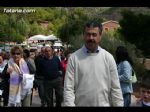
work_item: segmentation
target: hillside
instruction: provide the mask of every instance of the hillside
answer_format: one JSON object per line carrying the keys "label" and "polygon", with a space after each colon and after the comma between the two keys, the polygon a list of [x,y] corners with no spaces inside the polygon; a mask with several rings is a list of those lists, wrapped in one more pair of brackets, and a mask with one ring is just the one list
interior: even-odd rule
{"label": "hillside", "polygon": [[124,10],[129,10],[134,12],[137,13],[150,14],[150,8],[146,7],[112,7],[110,8],[109,8],[101,13],[100,15],[103,17],[107,20],[114,20],[119,21],[121,18],[121,11]]}

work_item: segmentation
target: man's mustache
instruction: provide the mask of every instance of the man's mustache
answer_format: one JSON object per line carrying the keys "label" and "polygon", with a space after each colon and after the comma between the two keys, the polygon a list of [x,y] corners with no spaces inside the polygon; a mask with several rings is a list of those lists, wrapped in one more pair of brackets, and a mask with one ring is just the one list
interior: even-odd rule
{"label": "man's mustache", "polygon": [[95,40],[88,40],[87,43],[96,43]]}

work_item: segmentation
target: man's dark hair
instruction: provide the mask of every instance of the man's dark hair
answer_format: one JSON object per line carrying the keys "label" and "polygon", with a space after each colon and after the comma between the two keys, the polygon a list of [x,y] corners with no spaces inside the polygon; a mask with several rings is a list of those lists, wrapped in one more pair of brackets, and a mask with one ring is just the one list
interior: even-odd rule
{"label": "man's dark hair", "polygon": [[50,46],[53,51],[54,49],[54,47],[52,46]]}
{"label": "man's dark hair", "polygon": [[97,20],[90,20],[92,21],[88,21],[85,25],[84,30],[84,32],[87,27],[89,28],[92,27],[94,28],[97,27],[99,28],[99,32],[101,35],[103,28],[103,27],[101,23]]}
{"label": "man's dark hair", "polygon": [[143,75],[142,77],[141,86],[142,87],[148,89],[150,89],[150,71],[146,71]]}
{"label": "man's dark hair", "polygon": [[30,51],[27,49],[23,50],[23,51],[27,58],[30,57]]}

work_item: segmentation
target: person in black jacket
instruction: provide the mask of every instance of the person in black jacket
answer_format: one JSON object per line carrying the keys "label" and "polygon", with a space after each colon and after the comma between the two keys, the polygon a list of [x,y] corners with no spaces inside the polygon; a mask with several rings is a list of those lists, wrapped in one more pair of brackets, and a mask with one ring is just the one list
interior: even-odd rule
{"label": "person in black jacket", "polygon": [[2,97],[4,98],[3,101],[3,106],[8,106],[9,90],[9,81],[10,77],[9,73],[7,73],[8,64],[7,63],[2,73],[3,85],[2,84],[3,92]]}
{"label": "person in black jacket", "polygon": [[[5,96],[5,93],[7,97],[7,94],[4,92],[3,92],[5,89],[6,84],[4,80],[3,72],[7,63],[4,62],[4,57],[3,53],[0,53],[0,92],[1,90],[0,98],[1,102],[0,106],[4,106],[4,101],[5,103],[5,107],[7,105],[7,101],[5,100],[7,100]],[[4,100],[3,101],[3,99],[4,99]]]}
{"label": "person in black jacket", "polygon": [[36,70],[35,79],[35,83],[34,87],[36,88],[37,86],[39,95],[41,102],[41,107],[45,107],[46,105],[46,103],[44,93],[44,82],[43,69],[42,65],[44,56],[45,56],[45,47],[42,47],[41,50],[40,54],[36,57],[35,58],[34,62],[35,61]]}
{"label": "person in black jacket", "polygon": [[44,85],[45,93],[45,97],[47,104],[48,107],[53,107],[54,105],[53,99],[53,95],[54,93],[52,92],[55,92],[56,100],[56,106],[59,107],[60,107],[63,99],[63,93],[62,76],[62,66],[60,61],[58,57],[53,55],[53,48],[51,47],[46,47],[45,50],[45,55],[42,65],[43,63],[44,73]]}

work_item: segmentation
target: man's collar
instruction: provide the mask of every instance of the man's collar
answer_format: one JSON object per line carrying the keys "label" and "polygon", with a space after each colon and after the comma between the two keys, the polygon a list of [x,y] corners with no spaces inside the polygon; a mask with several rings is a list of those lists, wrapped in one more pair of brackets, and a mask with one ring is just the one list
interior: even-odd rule
{"label": "man's collar", "polygon": [[[83,49],[83,51],[88,54],[89,53],[90,53],[92,52],[88,50],[84,44]],[[98,47],[94,53],[99,53],[101,48],[99,45]]]}

